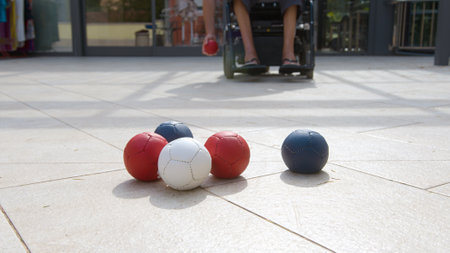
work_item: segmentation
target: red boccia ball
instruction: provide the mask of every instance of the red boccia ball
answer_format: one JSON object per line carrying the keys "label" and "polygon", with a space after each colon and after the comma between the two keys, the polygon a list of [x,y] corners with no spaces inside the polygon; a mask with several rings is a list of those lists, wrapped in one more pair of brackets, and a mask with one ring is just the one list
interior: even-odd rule
{"label": "red boccia ball", "polygon": [[247,168],[250,158],[250,150],[246,141],[239,135],[233,132],[227,131],[219,132],[209,137],[205,144],[205,146],[209,151],[212,158],[212,167],[211,172],[215,177],[229,179],[237,177]]}
{"label": "red boccia ball", "polygon": [[160,152],[167,143],[166,139],[160,135],[155,133],[149,132],[145,132],[136,135],[128,142],[125,148],[123,157],[125,166],[130,175],[138,180],[145,181],[150,181],[158,179],[158,169],[157,165]]}
{"label": "red boccia ball", "polygon": [[209,54],[215,54],[218,50],[218,45],[216,41],[214,40],[209,40],[205,46],[205,51]]}

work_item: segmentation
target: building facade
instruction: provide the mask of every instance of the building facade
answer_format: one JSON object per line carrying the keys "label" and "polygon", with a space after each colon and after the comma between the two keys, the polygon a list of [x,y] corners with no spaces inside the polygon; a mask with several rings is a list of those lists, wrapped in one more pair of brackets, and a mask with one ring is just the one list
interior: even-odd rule
{"label": "building facade", "polygon": [[[65,54],[79,56],[181,56],[201,55],[201,43],[205,33],[202,9],[202,0],[32,0],[32,13],[35,23],[36,38],[35,51],[44,53]],[[437,0],[314,0],[316,37],[315,41],[317,51],[324,54],[353,54],[384,55],[405,52],[430,52],[434,51],[438,4]],[[223,23],[221,8],[217,8],[216,18],[217,34],[221,38]],[[223,0],[217,0],[219,6]]]}

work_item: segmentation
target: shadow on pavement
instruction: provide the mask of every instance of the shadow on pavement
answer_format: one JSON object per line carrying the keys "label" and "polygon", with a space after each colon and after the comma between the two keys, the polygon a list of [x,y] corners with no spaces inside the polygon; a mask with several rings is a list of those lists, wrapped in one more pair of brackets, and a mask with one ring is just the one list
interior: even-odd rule
{"label": "shadow on pavement", "polygon": [[126,199],[133,199],[144,198],[149,197],[151,192],[157,191],[166,186],[164,184],[161,180],[150,182],[146,182],[140,181],[133,179],[131,179],[121,183],[114,188],[112,192],[116,197]]}
{"label": "shadow on pavement", "polygon": [[152,205],[159,208],[166,209],[175,209],[175,210],[188,208],[196,205],[200,203],[210,194],[204,190],[200,188],[196,188],[191,190],[185,191],[178,191],[166,186],[164,190],[157,192],[151,192],[149,201]]}
{"label": "shadow on pavement", "polygon": [[241,176],[238,177],[233,179],[221,179],[211,175],[210,176],[205,182],[202,186],[203,187],[207,190],[208,190],[208,188],[216,187],[217,186],[221,188],[220,195],[221,196],[231,195],[234,194],[238,193],[242,191],[248,186],[247,179]]}
{"label": "shadow on pavement", "polygon": [[329,181],[330,177],[328,173],[324,171],[320,171],[319,173],[315,174],[299,174],[286,170],[280,174],[280,178],[284,183],[295,186],[300,187],[316,187],[326,183]]}

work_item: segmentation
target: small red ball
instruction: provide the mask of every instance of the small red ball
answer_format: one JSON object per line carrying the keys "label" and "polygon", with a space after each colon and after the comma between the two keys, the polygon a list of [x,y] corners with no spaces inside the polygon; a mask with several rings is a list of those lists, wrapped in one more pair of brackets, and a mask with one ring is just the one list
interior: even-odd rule
{"label": "small red ball", "polygon": [[216,41],[214,40],[209,40],[205,46],[205,51],[209,54],[213,54],[217,53],[218,49],[218,45]]}
{"label": "small red ball", "polygon": [[167,143],[166,139],[158,134],[149,132],[145,132],[137,135],[132,138],[127,144],[125,148],[123,157],[125,166],[130,175],[138,180],[145,181],[152,181],[158,179],[158,169],[157,165],[160,152]]}
{"label": "small red ball", "polygon": [[226,131],[219,132],[209,137],[204,146],[208,149],[212,158],[212,167],[211,172],[215,177],[229,179],[237,177],[247,168],[250,158],[250,150],[248,145],[244,138],[234,132]]}

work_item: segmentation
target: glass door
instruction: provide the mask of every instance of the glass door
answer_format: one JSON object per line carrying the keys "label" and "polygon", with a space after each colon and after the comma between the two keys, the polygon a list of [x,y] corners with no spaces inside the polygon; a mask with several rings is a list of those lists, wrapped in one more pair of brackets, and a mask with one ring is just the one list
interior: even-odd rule
{"label": "glass door", "polygon": [[151,5],[151,1],[147,0],[85,0],[86,39],[87,47],[148,47],[152,46],[152,37],[151,26],[152,20]]}
{"label": "glass door", "polygon": [[[84,0],[85,18],[85,46],[87,55],[185,55],[201,55],[201,45],[205,34],[202,7],[202,0]],[[221,5],[217,3],[218,9],[217,17],[221,17],[220,10]],[[217,27],[221,27],[220,19],[217,20]],[[222,31],[218,29],[216,34],[220,35]]]}

